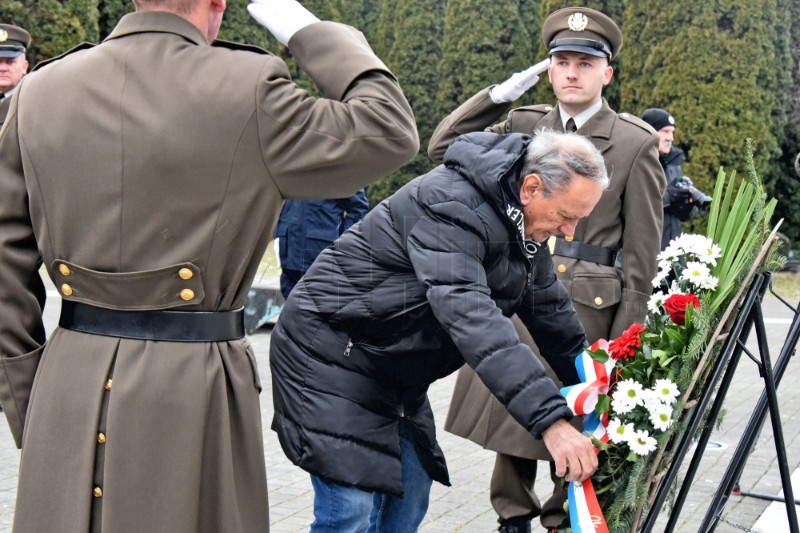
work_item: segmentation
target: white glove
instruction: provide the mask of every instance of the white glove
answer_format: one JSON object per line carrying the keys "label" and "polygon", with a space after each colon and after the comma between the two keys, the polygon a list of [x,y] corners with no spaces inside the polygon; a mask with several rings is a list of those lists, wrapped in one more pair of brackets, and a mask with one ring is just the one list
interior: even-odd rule
{"label": "white glove", "polygon": [[489,92],[492,101],[496,103],[503,103],[512,102],[518,98],[537,83],[539,79],[539,74],[547,70],[551,60],[548,58],[521,72],[515,73],[506,81],[498,85],[493,86]]}
{"label": "white glove", "polygon": [[301,29],[321,20],[295,0],[254,0],[248,6],[249,13],[257,22],[269,30],[281,44],[287,45],[292,36]]}

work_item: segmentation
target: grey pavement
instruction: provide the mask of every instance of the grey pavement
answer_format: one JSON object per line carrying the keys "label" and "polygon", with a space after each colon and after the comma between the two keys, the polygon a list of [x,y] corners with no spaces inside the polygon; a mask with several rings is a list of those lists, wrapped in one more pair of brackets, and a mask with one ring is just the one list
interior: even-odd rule
{"label": "grey pavement", "polygon": [[[434,484],[429,511],[421,527],[422,532],[487,532],[497,530],[496,517],[489,503],[488,488],[495,455],[470,442],[445,432],[442,428],[455,379],[454,375],[432,384],[429,394],[436,418],[439,440],[447,458],[451,474],[452,488]],[[275,533],[306,531],[313,518],[313,493],[308,475],[294,466],[284,457],[275,435],[270,429],[272,410],[268,356],[271,328],[263,327],[250,336],[257,355],[264,390],[261,396],[261,406],[270,500],[271,531]],[[714,447],[706,451],[680,519],[677,532],[696,532],[709,502],[728,464],[761,390],[761,382],[755,365],[743,356],[725,403],[726,412],[722,423],[712,436]],[[742,491],[777,495],[781,488],[771,427],[767,422],[756,443],[741,479]],[[800,415],[796,412],[800,402],[800,363],[792,360],[779,391],[779,400],[790,468],[793,472],[800,463]],[[0,426],[0,531],[11,531],[20,452],[15,448],[7,425]],[[732,532],[751,530],[770,502],[760,499],[732,496],[723,511],[723,520],[715,531]],[[773,297],[767,297],[764,307],[771,353],[775,358],[789,326],[791,312]],[[44,318],[49,332],[55,325],[60,304],[57,292],[50,287]],[[537,483],[537,493],[543,497],[547,491],[548,476],[542,475]],[[779,533],[783,530],[778,526],[769,526],[761,533]],[[665,510],[659,518],[659,527],[663,530],[667,515]],[[747,345],[755,350],[755,342],[752,338]]]}

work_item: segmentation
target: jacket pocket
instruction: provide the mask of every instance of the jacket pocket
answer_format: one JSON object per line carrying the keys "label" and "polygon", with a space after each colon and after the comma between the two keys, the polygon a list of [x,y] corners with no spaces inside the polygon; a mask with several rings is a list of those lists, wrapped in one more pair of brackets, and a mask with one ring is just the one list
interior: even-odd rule
{"label": "jacket pocket", "polygon": [[603,309],[620,304],[622,290],[620,279],[615,275],[577,275],[572,278],[570,290],[570,296],[574,302],[593,309]]}
{"label": "jacket pocket", "polygon": [[262,386],[259,374],[258,367],[254,351],[249,341],[244,338],[243,343],[244,347],[251,366],[251,368],[253,375],[254,385],[260,393],[262,390]]}

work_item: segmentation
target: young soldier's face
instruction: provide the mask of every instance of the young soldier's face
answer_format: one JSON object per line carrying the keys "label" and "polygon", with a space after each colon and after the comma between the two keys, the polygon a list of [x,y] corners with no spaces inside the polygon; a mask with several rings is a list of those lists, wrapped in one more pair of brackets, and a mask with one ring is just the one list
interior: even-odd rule
{"label": "young soldier's face", "polygon": [[550,81],[560,104],[569,112],[574,115],[590,107],[601,100],[603,87],[610,83],[613,73],[613,68],[609,66],[606,58],[593,56],[577,52],[555,52],[551,58],[551,64],[548,71]]}

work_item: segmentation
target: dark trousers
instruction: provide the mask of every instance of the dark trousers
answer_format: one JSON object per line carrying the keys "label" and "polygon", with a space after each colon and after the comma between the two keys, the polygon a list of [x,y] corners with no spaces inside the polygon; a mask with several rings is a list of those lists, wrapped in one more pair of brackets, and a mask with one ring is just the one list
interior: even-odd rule
{"label": "dark trousers", "polygon": [[283,297],[285,301],[294,287],[304,275],[304,271],[289,269],[282,269],[280,280],[280,288]]}
{"label": "dark trousers", "polygon": [[505,519],[516,517],[534,518],[539,515],[541,524],[546,528],[558,528],[567,517],[563,507],[567,497],[567,488],[562,484],[562,480],[555,475],[554,462],[546,462],[550,468],[550,475],[554,485],[552,495],[541,505],[534,491],[538,461],[497,453],[490,486],[490,499],[493,507],[500,518]]}

